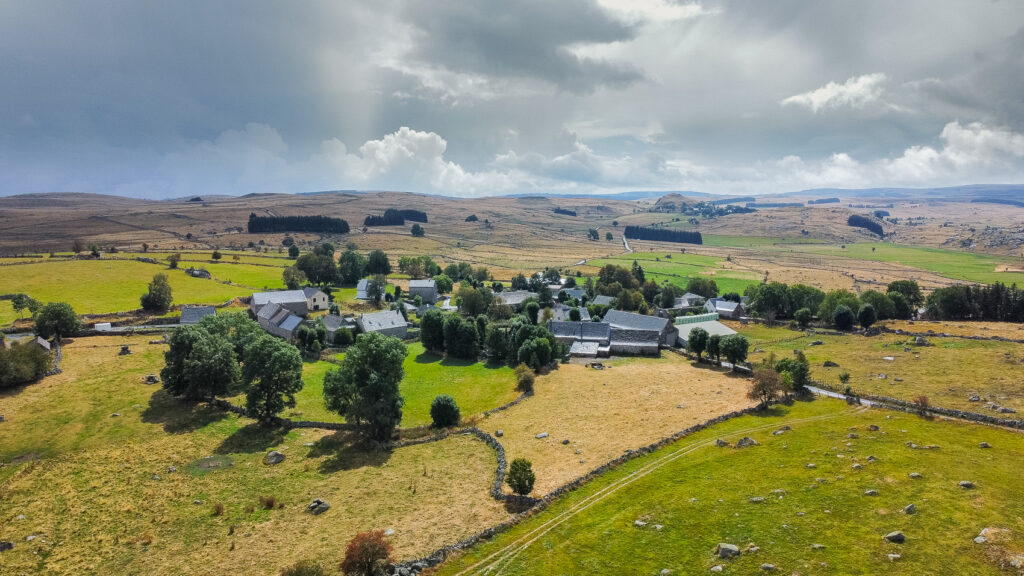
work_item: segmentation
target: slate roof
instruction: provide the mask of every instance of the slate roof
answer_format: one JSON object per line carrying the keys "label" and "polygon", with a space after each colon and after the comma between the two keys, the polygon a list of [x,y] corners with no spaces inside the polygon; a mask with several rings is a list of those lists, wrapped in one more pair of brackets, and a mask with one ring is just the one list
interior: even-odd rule
{"label": "slate roof", "polygon": [[51,343],[41,337],[36,336],[31,342],[47,351],[51,350]]}
{"label": "slate roof", "polygon": [[613,298],[610,296],[602,295],[598,295],[594,297],[593,303],[599,305],[611,305]]}
{"label": "slate roof", "polygon": [[604,322],[571,322],[549,321],[548,326],[548,330],[557,338],[573,338],[577,340],[581,340],[607,342],[610,335],[611,326]]}
{"label": "slate roof", "polygon": [[360,320],[362,331],[367,332],[379,331],[392,328],[407,327],[408,325],[401,313],[396,310],[389,310],[362,315]]}
{"label": "slate roof", "polygon": [[609,310],[602,320],[610,324],[614,328],[618,328],[634,330],[648,330],[660,333],[670,324],[670,319],[644,315],[617,310]]}
{"label": "slate roof", "polygon": [[526,290],[518,290],[514,291],[508,291],[495,294],[495,296],[501,299],[505,303],[514,306],[522,304],[526,299],[537,296],[537,294]]}
{"label": "slate roof", "polygon": [[716,320],[678,325],[679,333],[679,339],[684,342],[688,341],[690,332],[694,329],[699,327],[707,331],[709,335],[729,336],[738,332],[721,323]]}
{"label": "slate roof", "polygon": [[730,312],[730,313],[735,311],[739,305],[739,303],[718,298],[714,298],[708,301],[715,309],[719,311]]}
{"label": "slate roof", "polygon": [[610,341],[612,346],[619,345],[644,345],[658,347],[660,343],[661,332],[654,330],[642,330],[612,327],[610,331]]}
{"label": "slate roof", "polygon": [[596,357],[598,354],[600,346],[597,342],[589,342],[577,341],[572,344],[569,351],[570,355],[573,356]]}
{"label": "slate roof", "polygon": [[181,313],[179,323],[189,325],[198,323],[204,317],[217,314],[214,306],[190,306],[181,308]]}
{"label": "slate roof", "polygon": [[586,292],[582,289],[578,288],[564,288],[559,291],[565,293],[572,298],[580,299]]}
{"label": "slate roof", "polygon": [[426,289],[431,288],[435,288],[436,284],[434,279],[413,279],[409,281],[409,286],[410,290],[415,288]]}
{"label": "slate roof", "polygon": [[352,320],[335,315],[329,314],[321,318],[326,328],[330,332],[336,332],[339,328],[348,327],[350,328],[354,326],[354,322]]}
{"label": "slate roof", "polygon": [[322,291],[316,288],[312,287],[303,287],[302,291],[305,298],[312,298],[318,294],[322,294],[326,296]]}
{"label": "slate roof", "polygon": [[291,332],[302,322],[302,318],[292,313],[288,312],[287,316],[282,319],[278,325],[282,329]]}
{"label": "slate roof", "polygon": [[252,299],[253,305],[258,307],[273,303],[280,304],[306,302],[306,296],[304,290],[287,290],[285,291],[259,292],[253,294]]}

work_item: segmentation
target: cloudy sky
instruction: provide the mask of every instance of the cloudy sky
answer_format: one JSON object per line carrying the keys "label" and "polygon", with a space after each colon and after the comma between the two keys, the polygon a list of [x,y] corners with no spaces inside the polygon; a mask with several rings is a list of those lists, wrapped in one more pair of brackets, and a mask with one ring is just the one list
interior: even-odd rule
{"label": "cloudy sky", "polygon": [[669,0],[405,0],[272,2],[261,0],[175,0],[171,2],[0,0],[0,195],[36,192],[79,191],[162,198],[187,195],[386,188],[472,197],[517,192],[610,192],[632,190],[688,190],[736,194],[779,192],[821,187],[932,186],[1024,182],[1024,4],[1018,1],[676,2]]}

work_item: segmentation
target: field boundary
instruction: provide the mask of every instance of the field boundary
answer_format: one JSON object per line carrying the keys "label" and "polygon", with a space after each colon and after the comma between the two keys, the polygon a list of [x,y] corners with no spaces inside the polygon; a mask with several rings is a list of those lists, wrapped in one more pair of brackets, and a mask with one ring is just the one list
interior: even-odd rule
{"label": "field boundary", "polygon": [[912,332],[901,329],[894,329],[884,326],[880,326],[881,332],[890,334],[928,338],[952,338],[968,340],[988,341],[992,341],[1024,344],[1024,339],[1013,339],[1000,336],[959,335],[946,333],[926,332]]}

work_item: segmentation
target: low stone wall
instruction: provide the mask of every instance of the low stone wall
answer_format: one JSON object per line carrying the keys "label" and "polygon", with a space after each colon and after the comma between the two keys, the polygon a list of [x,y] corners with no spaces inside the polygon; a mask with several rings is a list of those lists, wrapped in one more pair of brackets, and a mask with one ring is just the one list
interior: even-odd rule
{"label": "low stone wall", "polygon": [[1012,339],[1000,336],[955,335],[954,334],[930,332],[912,332],[901,329],[891,329],[882,325],[881,331],[885,333],[926,338],[954,338],[970,340],[991,341],[1014,343],[1024,343],[1024,339]]}

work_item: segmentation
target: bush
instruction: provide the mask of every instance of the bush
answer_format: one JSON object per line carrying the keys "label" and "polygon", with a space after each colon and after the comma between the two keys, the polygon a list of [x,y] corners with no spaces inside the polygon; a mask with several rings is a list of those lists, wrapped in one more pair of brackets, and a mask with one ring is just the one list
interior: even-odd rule
{"label": "bush", "polygon": [[868,328],[876,322],[878,318],[875,308],[870,304],[865,304],[860,309],[858,313],[858,320],[862,328]]}
{"label": "bush", "polygon": [[794,318],[801,329],[806,329],[810,323],[812,319],[812,311],[808,308],[801,308],[794,313]]}
{"label": "bush", "polygon": [[839,305],[835,310],[832,318],[833,322],[837,329],[845,331],[852,330],[855,320],[853,311],[847,305]]}
{"label": "bush", "polygon": [[8,388],[30,383],[40,378],[52,365],[51,354],[31,343],[13,344],[9,349],[0,344],[0,389]]}
{"label": "bush", "polygon": [[291,566],[282,569],[279,576],[325,576],[326,572],[322,566],[315,562],[310,560],[302,560]]}
{"label": "bush", "polygon": [[529,460],[522,458],[518,458],[513,460],[510,466],[507,478],[507,482],[510,487],[516,494],[523,495],[529,494],[533,489],[535,479],[535,475],[532,470],[532,466]]}
{"label": "bush", "polygon": [[162,313],[168,310],[172,302],[172,290],[170,286],[166,275],[162,274],[156,274],[148,287],[148,292],[142,295],[140,299],[141,306],[148,311],[160,312]]}
{"label": "bush", "polygon": [[277,507],[278,503],[275,496],[260,496],[258,500],[261,507],[266,510],[271,510]]}
{"label": "bush", "polygon": [[844,372],[840,373],[838,376],[840,383],[845,385],[849,382],[850,378],[850,374],[849,373],[844,371]]}
{"label": "bush", "polygon": [[430,412],[434,427],[442,428],[459,425],[460,420],[460,410],[454,398],[449,395],[438,395],[432,402]]}
{"label": "bush", "polygon": [[351,539],[346,549],[344,559],[341,565],[342,573],[348,576],[380,576],[384,574],[387,567],[391,561],[392,546],[386,541],[383,530],[374,530],[374,531],[358,533]]}
{"label": "bush", "polygon": [[213,516],[221,516],[224,514],[225,508],[224,504],[220,502],[216,502],[212,508],[212,512]]}
{"label": "bush", "polygon": [[533,372],[530,367],[523,363],[520,363],[514,370],[517,382],[517,390],[529,394],[533,393],[535,377]]}

